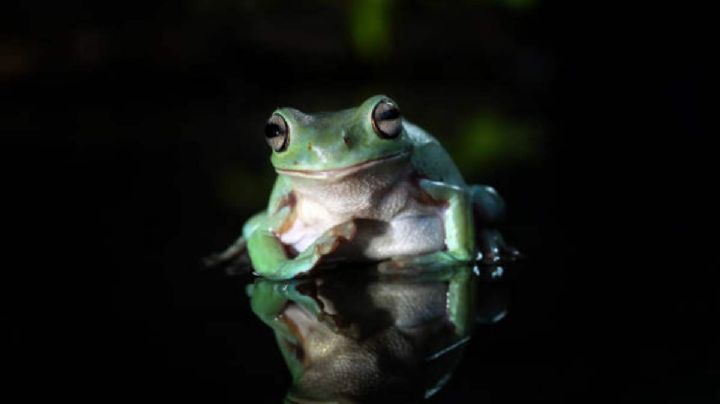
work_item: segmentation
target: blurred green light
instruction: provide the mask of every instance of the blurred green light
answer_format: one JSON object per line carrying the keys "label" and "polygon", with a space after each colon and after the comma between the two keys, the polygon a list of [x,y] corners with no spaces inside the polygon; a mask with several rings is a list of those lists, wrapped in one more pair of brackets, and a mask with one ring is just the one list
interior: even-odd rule
{"label": "blurred green light", "polygon": [[367,61],[375,61],[386,58],[391,48],[390,7],[393,1],[389,0],[355,0],[351,3],[350,10],[350,27],[356,53],[363,59]]}
{"label": "blurred green light", "polygon": [[494,112],[483,112],[472,117],[461,125],[458,135],[451,144],[452,154],[455,160],[463,172],[470,174],[481,174],[488,169],[509,167],[538,160],[542,154],[542,150],[540,142],[542,133],[539,127],[526,122],[519,122],[508,119],[502,115]]}

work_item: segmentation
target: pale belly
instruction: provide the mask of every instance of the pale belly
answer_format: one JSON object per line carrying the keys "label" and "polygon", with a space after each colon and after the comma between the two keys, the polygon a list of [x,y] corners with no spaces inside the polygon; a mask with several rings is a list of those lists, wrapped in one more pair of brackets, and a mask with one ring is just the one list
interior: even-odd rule
{"label": "pale belly", "polygon": [[383,259],[397,256],[423,254],[444,249],[445,245],[445,237],[443,223],[440,215],[424,215],[406,215],[394,219],[377,231],[371,231],[369,236],[365,241],[362,236],[363,230],[359,230],[360,236],[357,244],[363,256],[369,259]]}
{"label": "pale belly", "polygon": [[[389,221],[367,220],[361,220],[357,222],[358,231],[356,237],[341,249],[341,253],[356,258],[363,258],[369,260],[380,260],[397,256],[423,254],[441,250],[445,248],[445,236],[443,223],[440,215],[419,213],[399,216]],[[285,244],[291,246],[296,252],[302,252],[327,230],[326,228],[311,228],[301,221],[297,220],[291,228],[281,236],[280,240]]]}
{"label": "pale belly", "polygon": [[[306,249],[329,229],[338,224],[355,219],[358,231],[355,237],[336,252],[336,256],[365,260],[380,260],[398,256],[423,254],[445,249],[445,235],[443,219],[444,206],[423,204],[417,200],[417,189],[407,181],[394,187],[379,200],[371,201],[364,201],[357,197],[339,202],[335,197],[330,204],[327,199],[298,200],[297,214],[293,223],[283,234],[279,235],[281,241],[299,253]],[[353,208],[344,210],[347,205]]]}

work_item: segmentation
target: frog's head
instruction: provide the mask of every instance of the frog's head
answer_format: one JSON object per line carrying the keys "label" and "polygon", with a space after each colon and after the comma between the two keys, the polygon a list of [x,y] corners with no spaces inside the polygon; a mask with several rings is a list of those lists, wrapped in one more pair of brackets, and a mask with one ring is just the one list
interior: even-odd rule
{"label": "frog's head", "polygon": [[412,143],[403,125],[403,119],[395,102],[388,97],[378,94],[366,100],[359,107],[336,112],[308,114],[292,108],[280,108],[273,112],[266,125],[265,132],[267,142],[273,150],[271,161],[276,170],[281,174],[316,179],[337,179],[373,167],[395,161],[408,159],[412,150]]}

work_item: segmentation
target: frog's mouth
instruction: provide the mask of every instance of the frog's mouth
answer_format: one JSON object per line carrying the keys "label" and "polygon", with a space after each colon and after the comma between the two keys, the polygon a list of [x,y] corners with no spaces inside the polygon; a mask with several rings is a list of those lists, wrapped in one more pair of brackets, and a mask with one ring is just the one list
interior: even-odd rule
{"label": "frog's mouth", "polygon": [[411,154],[408,152],[402,152],[387,156],[344,167],[334,169],[320,170],[286,169],[276,168],[277,172],[284,175],[315,179],[335,179],[345,177],[378,165],[401,161],[406,159]]}

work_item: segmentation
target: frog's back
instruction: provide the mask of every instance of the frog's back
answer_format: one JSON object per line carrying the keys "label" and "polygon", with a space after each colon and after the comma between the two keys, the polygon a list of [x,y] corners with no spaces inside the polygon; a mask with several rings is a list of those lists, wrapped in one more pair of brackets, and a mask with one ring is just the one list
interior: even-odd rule
{"label": "frog's back", "polygon": [[404,119],[403,124],[409,137],[412,141],[414,145],[414,151],[412,159],[412,163],[415,169],[422,175],[432,180],[458,186],[465,187],[466,184],[459,170],[449,154],[436,138],[421,128]]}

